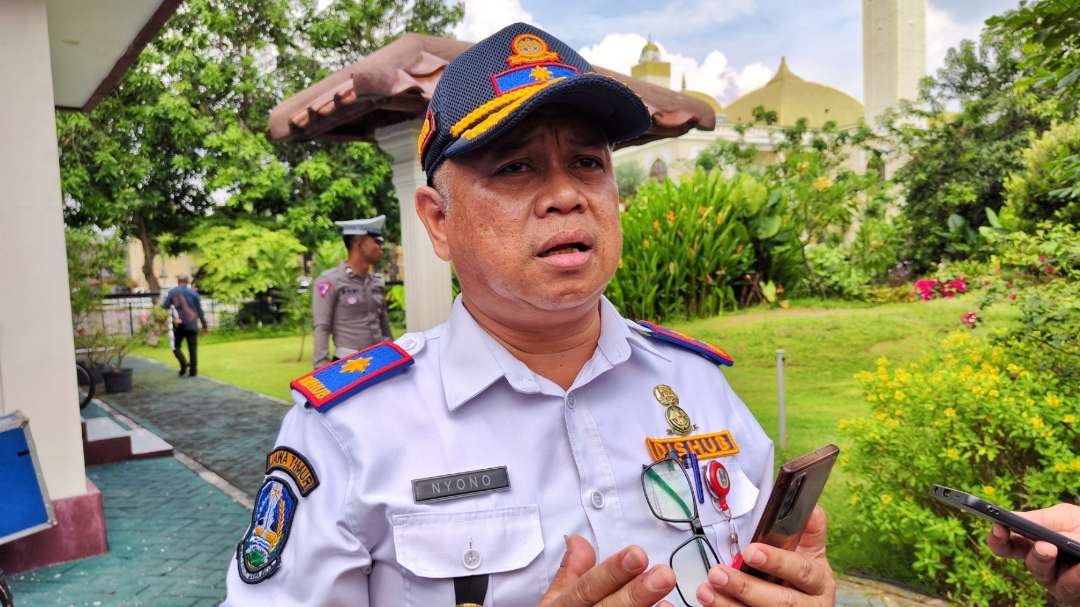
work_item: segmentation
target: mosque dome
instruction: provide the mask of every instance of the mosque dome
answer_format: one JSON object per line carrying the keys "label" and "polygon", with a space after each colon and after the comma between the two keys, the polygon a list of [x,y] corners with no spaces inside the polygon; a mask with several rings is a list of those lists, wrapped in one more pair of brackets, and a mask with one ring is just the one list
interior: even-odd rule
{"label": "mosque dome", "polygon": [[639,63],[656,62],[661,62],[661,52],[657,44],[650,39],[643,47],[639,56]]}
{"label": "mosque dome", "polygon": [[698,99],[708,104],[718,116],[722,113],[722,107],[715,97],[704,92],[700,91],[687,89],[686,84],[686,77],[684,73],[682,80],[682,89],[680,93],[687,96]]}
{"label": "mosque dome", "polygon": [[778,126],[791,126],[800,118],[806,118],[810,127],[821,127],[828,121],[833,121],[840,127],[852,126],[860,122],[864,115],[863,105],[853,97],[835,88],[805,80],[791,72],[783,57],[777,72],[767,84],[741,96],[727,106],[725,113],[728,123],[748,123],[753,121],[753,110],[759,106],[778,114]]}

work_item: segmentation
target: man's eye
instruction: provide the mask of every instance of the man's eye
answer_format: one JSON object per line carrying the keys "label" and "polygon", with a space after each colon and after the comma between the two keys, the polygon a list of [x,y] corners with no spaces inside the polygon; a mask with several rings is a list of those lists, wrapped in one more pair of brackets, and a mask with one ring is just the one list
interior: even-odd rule
{"label": "man's eye", "polygon": [[581,168],[592,169],[602,169],[604,165],[600,159],[593,157],[582,157],[575,160],[575,165]]}
{"label": "man's eye", "polygon": [[506,164],[499,168],[497,172],[499,174],[510,174],[521,173],[529,169],[528,164],[522,161],[517,161]]}

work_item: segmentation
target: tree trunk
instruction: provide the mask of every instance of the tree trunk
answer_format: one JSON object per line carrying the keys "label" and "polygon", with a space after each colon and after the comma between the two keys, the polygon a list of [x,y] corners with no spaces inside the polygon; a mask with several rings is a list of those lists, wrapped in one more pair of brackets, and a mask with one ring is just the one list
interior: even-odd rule
{"label": "tree trunk", "polygon": [[143,263],[141,268],[149,290],[153,292],[160,292],[160,285],[154,272],[153,263],[156,256],[156,250],[151,237],[147,230],[145,222],[141,216],[136,213],[135,218],[138,239],[142,247],[144,255]]}

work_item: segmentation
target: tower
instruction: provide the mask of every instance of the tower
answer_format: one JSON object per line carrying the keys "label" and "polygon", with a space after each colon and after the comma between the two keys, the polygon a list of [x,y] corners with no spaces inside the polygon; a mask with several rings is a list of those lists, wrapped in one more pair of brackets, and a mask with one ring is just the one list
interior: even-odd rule
{"label": "tower", "polygon": [[650,39],[642,49],[638,63],[631,68],[631,74],[634,78],[667,88],[671,88],[671,64],[662,60],[659,47]]}
{"label": "tower", "polygon": [[919,81],[926,73],[926,0],[863,0],[863,54],[865,123],[874,127],[878,118],[886,109],[895,106],[900,99],[915,99],[918,93]]}

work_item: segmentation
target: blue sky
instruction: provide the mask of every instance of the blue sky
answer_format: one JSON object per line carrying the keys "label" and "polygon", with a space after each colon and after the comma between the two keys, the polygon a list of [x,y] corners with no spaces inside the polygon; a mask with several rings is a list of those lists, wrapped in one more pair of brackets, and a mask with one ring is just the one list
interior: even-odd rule
{"label": "blue sky", "polygon": [[[831,85],[862,99],[862,0],[678,0],[668,1],[616,0],[465,0],[466,17],[455,33],[461,39],[476,40],[509,23],[522,19],[539,25],[578,49],[593,63],[626,72],[634,62],[646,37],[651,36],[663,49],[666,59],[672,62],[676,87],[685,72],[689,87],[711,93],[725,103],[767,81],[784,55],[793,71],[806,78]],[[985,19],[1017,5],[1017,0],[927,0],[927,69],[931,73],[939,67],[948,48],[977,35]]]}

